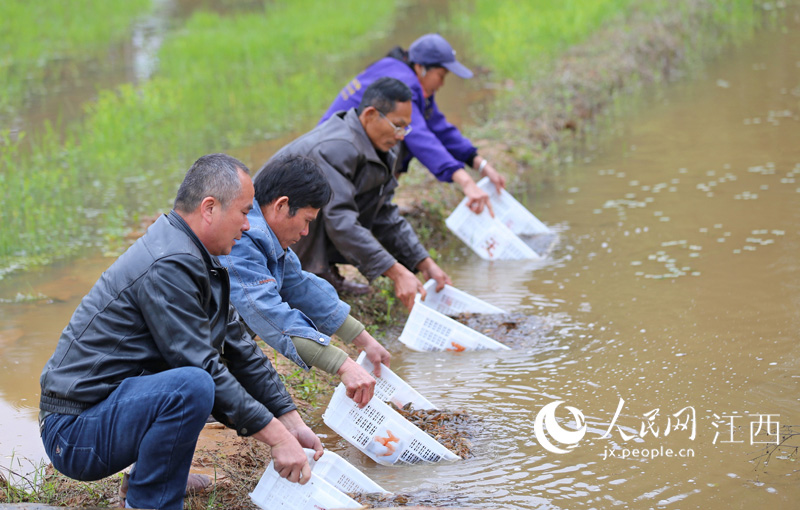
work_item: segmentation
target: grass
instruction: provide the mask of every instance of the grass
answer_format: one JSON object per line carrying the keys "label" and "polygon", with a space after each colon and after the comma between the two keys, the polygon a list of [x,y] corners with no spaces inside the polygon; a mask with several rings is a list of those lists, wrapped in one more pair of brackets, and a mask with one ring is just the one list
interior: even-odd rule
{"label": "grass", "polygon": [[[334,4],[300,0],[293,2],[264,2],[262,8],[226,15],[200,10],[166,39],[159,53],[160,69],[151,80],[139,86],[128,84],[100,92],[97,101],[87,104],[82,120],[56,129],[48,125],[40,131],[14,140],[8,131],[0,133],[0,220],[0,274],[44,263],[89,248],[112,249],[124,246],[125,232],[145,215],[168,210],[184,171],[201,154],[235,149],[288,131],[309,129],[344,81],[357,71],[355,62],[390,25],[395,8],[394,3],[351,0]],[[706,6],[710,20],[704,28],[736,26],[735,33],[746,35],[753,28],[752,2],[738,0],[731,2],[683,0],[668,3],[625,0],[572,0],[568,2],[493,2],[477,0],[472,11],[466,3],[454,21],[455,28],[472,33],[470,52],[493,69],[497,80],[508,76],[524,84],[503,99],[506,108],[518,112],[496,130],[498,138],[521,122],[524,134],[532,123],[548,141],[536,150],[512,155],[527,167],[554,152],[550,143],[571,120],[556,118],[548,125],[546,116],[531,107],[535,99],[526,84],[554,65],[555,56],[612,20],[620,20],[633,5],[639,10],[669,9],[678,20],[692,15],[695,3]],[[607,69],[599,69],[598,76],[568,88],[554,82],[553,94],[540,101],[567,115],[576,114],[574,95],[604,87],[617,78]],[[62,13],[55,9],[38,13],[45,28],[53,22],[48,16]],[[708,30],[707,40],[726,38],[727,30]],[[97,36],[81,43],[95,47],[108,39]],[[708,43],[695,34],[694,48]],[[538,120],[533,123],[518,120],[520,114]],[[514,97],[526,104],[518,109]],[[44,48],[29,53],[42,56]]]}
{"label": "grass", "polygon": [[548,0],[530,0],[521,2],[509,0],[475,0],[473,12],[466,12],[455,19],[455,25],[469,34],[470,53],[482,57],[483,64],[491,68],[493,73],[506,78],[521,78],[542,69],[535,64],[550,60],[567,48],[582,41],[604,23],[623,14],[634,0],[566,0],[555,2]]}
{"label": "grass", "polygon": [[0,503],[33,503],[63,506],[80,506],[88,504],[93,504],[106,506],[115,499],[122,476],[112,476],[96,482],[76,482],[55,471],[52,466],[42,462],[35,464],[31,461],[12,455],[8,467],[0,467]]}
{"label": "grass", "polygon": [[0,273],[66,256],[84,248],[118,242],[126,227],[136,223],[141,215],[167,210],[185,170],[202,154],[230,150],[301,126],[310,128],[348,76],[355,72],[353,56],[367,49],[393,19],[394,3],[347,0],[333,4],[300,0],[280,3],[264,2],[262,10],[224,16],[206,11],[196,12],[182,28],[165,41],[159,55],[160,67],[157,76],[140,86],[126,85],[100,92],[97,101],[87,105],[84,119],[61,130],[49,127],[28,137],[29,150],[7,132],[0,134],[0,200],[4,206],[0,236]]}
{"label": "grass", "polygon": [[[5,134],[0,146],[0,223],[0,268],[42,262],[92,245],[115,243],[139,216],[167,208],[184,170],[200,154],[240,146],[312,122],[344,80],[358,70],[342,64],[370,45],[391,18],[392,6],[350,2],[333,10],[302,1],[289,4],[268,4],[260,15],[222,17],[208,12],[197,14],[162,47],[160,74],[141,87],[125,86],[102,92],[98,101],[87,106],[86,118],[62,132],[51,128],[32,136],[31,151]],[[624,93],[650,82],[669,81],[682,68],[752,34],[759,21],[757,5],[750,1],[682,0],[671,2],[577,1],[515,4],[475,0],[473,14],[460,16],[453,22],[474,34],[503,27],[515,44],[496,40],[480,47],[481,35],[476,35],[470,52],[493,70],[492,80],[514,79],[516,86],[502,97],[490,122],[479,132],[481,151],[503,167],[528,172],[540,162],[559,154],[554,148],[590,128],[600,113],[615,109]],[[117,476],[91,483],[75,482],[43,466],[22,486],[0,476],[0,502],[36,502],[48,504],[97,505],[112,502],[119,483]],[[265,466],[266,448],[251,439],[236,458],[213,457],[209,459],[234,482],[231,488],[187,500],[186,508],[230,508],[248,505],[247,492]],[[376,293],[351,299],[355,315],[375,333],[402,322],[406,310],[396,304],[390,282],[380,279]],[[294,366],[281,368],[288,383],[315,403],[338,382],[321,374],[296,373]],[[433,243],[445,209],[436,194],[419,223],[424,237]],[[543,21],[531,21],[532,35],[517,27],[536,13],[563,30],[552,29]],[[547,38],[553,39],[526,52],[526,37]],[[585,6],[586,12],[574,20],[567,14]],[[457,200],[459,195],[448,187],[446,198]],[[382,13],[368,12],[364,5],[387,10]],[[33,479],[42,490],[25,490]],[[411,189],[408,174],[399,190]],[[613,20],[616,31],[603,28]],[[302,406],[305,418],[313,406]]]}
{"label": "grass", "polygon": [[622,31],[626,21],[634,11],[656,20],[672,14],[685,20],[698,14],[698,9],[705,10],[705,21],[698,32],[681,36],[693,38],[692,50],[698,50],[703,45],[725,45],[751,37],[758,18],[760,3],[752,0],[568,0],[557,2],[546,0],[530,0],[522,2],[507,0],[475,0],[473,11],[462,10],[462,14],[454,19],[455,27],[469,34],[470,52],[476,55],[498,77],[516,79],[535,78],[548,71],[555,58],[571,47],[581,43],[602,28],[612,26]]}
{"label": "grass", "polygon": [[318,403],[316,398],[323,391],[323,386],[324,382],[319,379],[317,370],[306,371],[301,368],[297,368],[291,373],[287,375],[282,375],[281,379],[284,385],[292,387],[295,395],[304,401],[316,407]]}

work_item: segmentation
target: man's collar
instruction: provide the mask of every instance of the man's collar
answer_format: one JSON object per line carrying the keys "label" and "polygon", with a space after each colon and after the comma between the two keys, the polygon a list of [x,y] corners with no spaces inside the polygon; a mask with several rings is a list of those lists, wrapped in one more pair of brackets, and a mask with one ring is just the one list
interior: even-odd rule
{"label": "man's collar", "polygon": [[180,215],[173,208],[167,216],[167,219],[172,226],[184,232],[200,251],[207,265],[214,267],[219,267],[221,266],[217,257],[211,255],[203,244],[191,228]]}

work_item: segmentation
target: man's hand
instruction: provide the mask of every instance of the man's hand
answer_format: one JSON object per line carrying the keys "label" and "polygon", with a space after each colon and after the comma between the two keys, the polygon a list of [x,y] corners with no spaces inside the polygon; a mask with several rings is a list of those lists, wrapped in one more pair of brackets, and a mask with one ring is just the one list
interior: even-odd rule
{"label": "man's hand", "polygon": [[484,207],[488,208],[490,215],[494,218],[494,213],[490,201],[489,195],[477,185],[470,175],[462,168],[453,173],[452,177],[453,181],[459,184],[468,200],[467,204],[468,208],[476,214],[480,214],[483,211]]}
{"label": "man's hand", "polygon": [[426,280],[433,279],[437,282],[436,291],[439,292],[444,289],[445,284],[452,285],[452,282],[449,276],[435,263],[430,256],[422,261],[417,265],[417,269],[422,272]]}
{"label": "man's hand", "polygon": [[422,294],[422,298],[425,299],[426,293],[419,279],[410,271],[399,263],[396,263],[383,274],[393,280],[395,289],[395,294],[409,311],[413,308],[415,295],[418,293]]}
{"label": "man's hand", "polygon": [[290,434],[294,437],[301,447],[315,450],[314,460],[319,460],[323,453],[323,448],[319,437],[305,424],[297,411],[293,410],[279,417],[278,420],[283,424]]}
{"label": "man's hand", "polygon": [[374,367],[373,371],[376,377],[380,377],[381,373],[381,363],[389,367],[390,365],[391,355],[386,349],[365,330],[353,339],[352,343],[366,352],[366,356],[372,363]]}
{"label": "man's hand", "polygon": [[311,471],[305,452],[298,444],[296,440],[290,437],[291,441],[283,441],[276,444],[271,447],[271,453],[274,463],[274,468],[282,478],[286,478],[290,482],[304,484],[310,479]]}
{"label": "man's hand", "polygon": [[346,388],[346,395],[357,403],[361,409],[373,398],[376,381],[363,367],[348,357],[337,372]]}
{"label": "man's hand", "polygon": [[[306,454],[295,436],[291,434],[279,419],[272,419],[265,427],[252,436],[256,439],[270,446],[275,469],[281,477],[285,478],[291,482],[307,483],[311,475],[311,471]],[[319,456],[321,454],[321,446]]]}

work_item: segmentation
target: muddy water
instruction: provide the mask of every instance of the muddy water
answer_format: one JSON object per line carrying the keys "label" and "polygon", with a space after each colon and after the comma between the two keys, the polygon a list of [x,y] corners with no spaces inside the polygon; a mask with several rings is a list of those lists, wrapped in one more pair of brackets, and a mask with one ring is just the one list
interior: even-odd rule
{"label": "muddy water", "polygon": [[36,423],[39,394],[39,376],[44,365],[54,349],[57,340],[83,295],[88,291],[103,271],[114,260],[108,259],[90,259],[51,267],[23,275],[12,276],[2,282],[0,289],[0,369],[0,422],[3,432],[0,436],[0,465],[8,466],[7,459],[12,456],[28,459],[21,464],[26,467],[44,457]]}
{"label": "muddy water", "polygon": [[[800,499],[796,463],[776,454],[766,467],[752,462],[776,436],[774,426],[757,434],[759,421],[800,426],[799,382],[800,270],[800,26],[793,21],[787,34],[762,34],[754,44],[726,54],[700,78],[646,100],[643,108],[597,141],[597,148],[556,178],[555,187],[532,198],[528,205],[540,218],[561,230],[561,243],[547,264],[487,263],[458,246],[443,265],[459,287],[508,310],[533,314],[546,323],[526,346],[500,353],[421,354],[404,351],[395,357],[398,373],[435,403],[483,416],[483,433],[474,440],[474,457],[457,463],[397,469],[374,465],[346,446],[342,451],[386,489],[412,495],[412,501],[481,507],[544,508],[796,508]],[[534,420],[545,405],[562,401],[555,414],[558,427],[586,432],[570,450],[546,422],[542,429],[544,440],[568,453],[552,453],[537,440]],[[581,411],[586,428],[576,422],[566,405]],[[325,441],[340,448],[334,435]]]}

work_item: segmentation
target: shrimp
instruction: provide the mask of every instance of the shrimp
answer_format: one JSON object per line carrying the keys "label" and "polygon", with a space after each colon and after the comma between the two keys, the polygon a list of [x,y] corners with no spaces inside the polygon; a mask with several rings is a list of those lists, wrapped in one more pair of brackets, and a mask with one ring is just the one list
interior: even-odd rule
{"label": "shrimp", "polygon": [[462,352],[466,350],[466,348],[458,343],[454,342],[451,341],[451,346],[452,344],[453,348],[449,348],[445,350],[457,352]]}
{"label": "shrimp", "polygon": [[400,439],[394,435],[388,428],[386,432],[389,437],[384,437],[376,436],[374,440],[382,445],[387,449],[386,453],[380,454],[380,456],[390,456],[394,454],[396,450],[396,446],[390,443],[399,443]]}
{"label": "shrimp", "polygon": [[391,431],[387,429],[388,437],[385,438],[378,436],[375,437],[375,441],[383,445],[384,446],[388,447],[391,446],[387,443],[395,442],[399,443],[399,438],[393,435]]}

